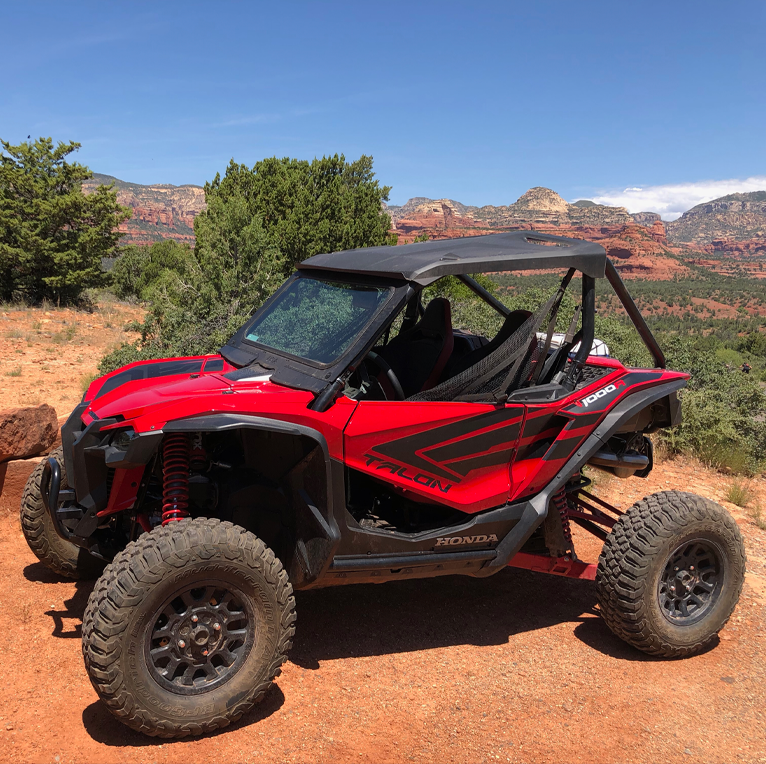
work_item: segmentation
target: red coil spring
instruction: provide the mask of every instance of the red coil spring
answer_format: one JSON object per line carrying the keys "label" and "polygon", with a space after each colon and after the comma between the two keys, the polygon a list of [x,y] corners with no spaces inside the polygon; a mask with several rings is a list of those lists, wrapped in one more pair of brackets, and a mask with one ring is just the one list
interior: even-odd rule
{"label": "red coil spring", "polygon": [[563,533],[567,543],[572,544],[572,539],[571,528],[568,513],[568,503],[565,489],[563,488],[553,497],[553,501],[561,518]]}
{"label": "red coil spring", "polygon": [[162,525],[188,517],[189,495],[190,445],[188,435],[181,433],[166,435],[163,445],[163,492]]}

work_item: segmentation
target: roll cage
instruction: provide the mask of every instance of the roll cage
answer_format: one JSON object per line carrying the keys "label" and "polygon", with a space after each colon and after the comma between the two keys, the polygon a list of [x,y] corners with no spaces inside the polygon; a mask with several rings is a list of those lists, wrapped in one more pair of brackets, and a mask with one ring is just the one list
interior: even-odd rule
{"label": "roll cage", "polygon": [[[296,273],[254,315],[270,310],[297,279],[341,280],[350,286],[384,287],[390,291],[370,322],[361,327],[353,342],[333,362],[322,364],[262,345],[247,337],[251,321],[244,325],[221,350],[221,355],[238,369],[225,375],[233,380],[269,373],[274,382],[315,393],[312,409],[322,411],[329,407],[379,340],[387,335],[396,317],[404,311],[404,323],[414,321],[422,310],[421,297],[424,288],[446,276],[454,276],[504,319],[512,311],[486,290],[471,274],[568,268],[557,292],[516,332],[512,353],[507,346],[505,355],[515,355],[503,380],[486,381],[481,392],[441,390],[455,399],[504,401],[512,392],[512,381],[527,370],[523,387],[551,388],[544,367],[561,300],[575,272],[582,274],[581,328],[574,334],[574,320],[568,338],[567,351],[579,343],[579,348],[566,367],[566,374],[558,374],[554,385],[563,395],[574,389],[594,339],[596,278],[606,277],[653,358],[656,367],[665,368],[665,358],[615,268],[600,245],[587,241],[522,231],[411,244],[393,247],[387,246],[317,255],[301,263]],[[527,342],[542,327],[545,331],[545,341],[538,344],[535,360],[524,354]],[[555,389],[538,390],[550,400],[559,397]]]}

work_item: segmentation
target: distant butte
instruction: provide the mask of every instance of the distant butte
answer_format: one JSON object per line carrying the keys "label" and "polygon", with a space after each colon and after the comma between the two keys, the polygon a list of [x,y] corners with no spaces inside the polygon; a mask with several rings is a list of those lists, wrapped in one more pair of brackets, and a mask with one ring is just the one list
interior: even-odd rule
{"label": "distant butte", "polygon": [[148,185],[128,183],[108,175],[94,174],[93,178],[83,183],[83,190],[88,194],[100,185],[114,183],[117,193],[118,202],[132,209],[132,218],[120,225],[119,230],[124,233],[122,243],[145,244],[170,238],[194,244],[194,219],[205,207],[204,188],[194,185],[173,186],[168,184]]}
{"label": "distant butte", "polygon": [[[400,244],[425,234],[434,240],[487,234],[511,230],[529,230],[599,241],[625,277],[665,279],[689,274],[689,265],[700,265],[723,273],[744,270],[760,277],[766,253],[766,191],[730,195],[696,206],[672,222],[662,222],[657,212],[628,213],[626,208],[601,205],[585,199],[570,204],[552,189],[535,186],[509,205],[470,206],[451,199],[412,198],[403,205],[386,207]],[[114,182],[120,203],[131,208],[134,216],[119,228],[125,235],[122,242],[145,244],[169,238],[194,244],[194,219],[205,209],[204,188],[194,185],[143,185],[125,182],[107,175],[97,174],[82,186],[89,193],[102,184]]]}
{"label": "distant butte", "polygon": [[[695,262],[723,273],[735,270],[726,259],[766,258],[766,192],[730,195],[694,208],[672,223],[663,223],[659,214],[651,212],[628,213],[625,208],[599,205],[587,199],[570,204],[550,188],[537,187],[529,190],[510,205],[475,207],[448,199],[415,198],[400,206],[389,206],[387,210],[392,218],[392,228],[402,244],[424,234],[435,240],[485,234],[509,230],[531,230],[601,242],[623,276],[662,279],[681,277],[691,272],[685,260],[698,256]],[[745,267],[755,275],[762,276],[762,269]],[[703,257],[724,259],[720,263]]]}

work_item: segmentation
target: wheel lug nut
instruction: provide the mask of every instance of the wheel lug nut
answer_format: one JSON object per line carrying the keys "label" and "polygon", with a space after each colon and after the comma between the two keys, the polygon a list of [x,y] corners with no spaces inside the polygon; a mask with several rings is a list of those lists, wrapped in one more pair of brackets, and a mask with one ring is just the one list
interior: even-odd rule
{"label": "wheel lug nut", "polygon": [[222,628],[221,627],[219,623],[214,623],[213,625],[213,629],[217,631],[218,631]]}
{"label": "wheel lug nut", "polygon": [[179,640],[177,644],[178,644],[178,647],[182,649],[186,647],[186,644],[184,640]]}
{"label": "wheel lug nut", "polygon": [[199,620],[197,615],[192,615],[191,620],[193,621],[191,622],[197,623],[198,621]]}

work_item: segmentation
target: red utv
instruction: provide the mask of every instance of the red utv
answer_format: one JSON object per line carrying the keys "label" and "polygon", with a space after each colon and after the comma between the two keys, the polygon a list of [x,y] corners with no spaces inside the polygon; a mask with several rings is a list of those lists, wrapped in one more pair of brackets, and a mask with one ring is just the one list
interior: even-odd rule
{"label": "red utv", "polygon": [[[39,465],[24,494],[21,516],[24,533],[34,553],[54,571],[74,577],[103,570],[88,603],[83,622],[83,653],[91,682],[114,715],[138,731],[168,737],[205,733],[238,718],[259,700],[277,676],[292,644],[296,617],[293,590],[458,574],[486,578],[510,565],[595,581],[601,612],[613,633],[650,655],[688,656],[709,646],[734,610],[743,583],[745,558],[739,529],[723,508],[707,499],[675,490],[653,494],[622,512],[588,492],[585,464],[625,477],[645,477],[653,467],[652,432],[678,424],[685,374],[665,370],[664,357],[604,251],[594,243],[526,232],[513,233],[326,254],[309,258],[215,356],[135,363],[94,381],[62,430],[63,449]],[[627,368],[615,358],[589,355],[594,342],[595,281],[606,276],[654,359],[654,369]],[[534,312],[510,310],[468,274],[536,269],[566,270],[560,288]],[[424,304],[424,289],[446,277],[457,278],[498,315],[500,328],[491,339],[452,326],[450,301],[438,296]],[[605,541],[598,565],[579,561],[572,543],[572,521]],[[552,340],[565,289],[579,281],[583,294],[564,337]]]}

